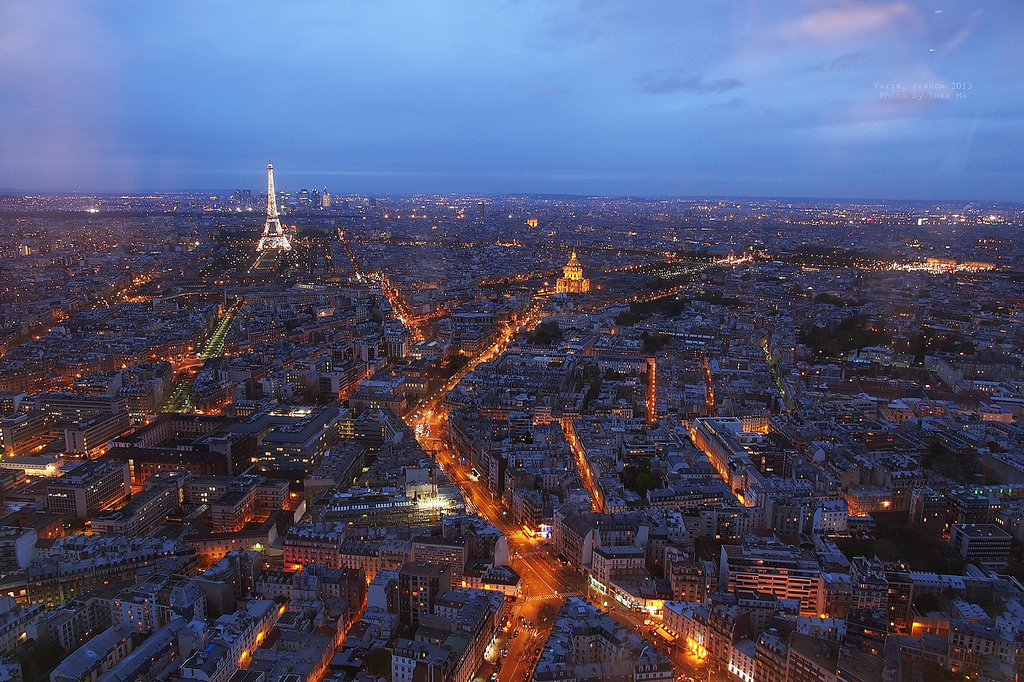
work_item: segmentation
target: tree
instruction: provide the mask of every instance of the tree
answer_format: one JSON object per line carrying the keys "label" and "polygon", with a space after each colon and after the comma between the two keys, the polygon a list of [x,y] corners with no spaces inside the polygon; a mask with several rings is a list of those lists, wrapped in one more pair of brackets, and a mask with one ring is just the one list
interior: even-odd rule
{"label": "tree", "polygon": [[584,399],[583,408],[587,409],[591,402],[597,400],[600,394],[601,386],[601,381],[599,367],[595,364],[590,364],[584,367],[583,374],[583,380],[589,387]]}
{"label": "tree", "polygon": [[554,620],[557,616],[558,612],[558,607],[552,602],[548,601],[543,603],[539,608],[538,613],[538,619],[543,623]]}
{"label": "tree", "polygon": [[554,341],[561,341],[564,336],[557,322],[553,320],[545,320],[538,325],[532,336],[531,342],[540,345],[549,345]]}
{"label": "tree", "polygon": [[658,334],[651,336],[644,332],[642,335],[644,352],[648,354],[653,354],[659,351],[668,343],[672,340],[672,337],[664,334]]}
{"label": "tree", "polygon": [[642,497],[646,497],[648,491],[662,488],[662,474],[652,471],[648,460],[642,459],[635,462],[630,462],[623,469],[620,476],[624,486],[628,489],[632,490]]}
{"label": "tree", "polygon": [[385,648],[379,647],[370,651],[366,658],[366,663],[367,671],[376,677],[389,676],[391,669],[391,651]]}
{"label": "tree", "polygon": [[618,314],[615,321],[618,326],[631,326],[646,318],[646,316],[629,311]]}
{"label": "tree", "polygon": [[595,401],[599,398],[602,384],[601,379],[598,378],[591,383],[585,396],[583,405],[584,409],[587,409],[591,403]]}
{"label": "tree", "polygon": [[887,343],[892,338],[888,333],[870,328],[865,315],[855,314],[844,318],[838,325],[808,326],[798,332],[797,340],[822,355],[837,356],[851,350],[857,350],[869,346]]}
{"label": "tree", "polygon": [[936,611],[940,609],[941,605],[937,596],[931,593],[925,593],[916,599],[914,605],[920,613],[925,614],[931,611]]}

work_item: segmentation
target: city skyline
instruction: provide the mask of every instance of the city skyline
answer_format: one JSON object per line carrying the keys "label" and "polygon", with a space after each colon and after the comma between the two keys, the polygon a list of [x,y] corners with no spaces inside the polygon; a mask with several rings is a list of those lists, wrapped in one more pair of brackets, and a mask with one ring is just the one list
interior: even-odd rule
{"label": "city skyline", "polygon": [[205,680],[215,682],[547,682],[601,676],[626,682],[803,682],[807,680],[1015,680],[1024,669],[1024,297],[1024,203],[639,199],[552,196],[365,196],[316,190],[280,193],[270,162],[263,192],[0,197],[0,488],[3,492],[0,674],[26,682]]}
{"label": "city skyline", "polygon": [[1024,231],[1024,5],[1006,0],[503,0],[229,3],[0,2],[0,682],[930,682],[1015,682],[1024,676]]}
{"label": "city skyline", "polygon": [[52,6],[45,14],[19,2],[6,5],[0,83],[8,94],[0,110],[8,124],[0,132],[0,186],[14,192],[56,191],[142,193],[259,186],[257,170],[268,154],[278,160],[284,189],[325,185],[339,193],[553,194],[660,197],[772,197],[1020,201],[1021,173],[1013,155],[1022,143],[1020,7],[1008,2],[988,2],[961,9],[922,2],[793,3],[781,8],[758,2],[700,2],[631,6],[620,2],[523,3],[498,6],[395,4],[367,7],[302,5],[286,13],[259,5],[244,13],[189,4],[166,8]]}

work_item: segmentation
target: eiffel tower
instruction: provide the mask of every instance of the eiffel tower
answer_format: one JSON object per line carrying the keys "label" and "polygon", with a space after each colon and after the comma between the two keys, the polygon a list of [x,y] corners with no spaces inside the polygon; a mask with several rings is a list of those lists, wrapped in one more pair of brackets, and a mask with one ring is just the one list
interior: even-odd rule
{"label": "eiffel tower", "polygon": [[267,216],[264,229],[257,248],[259,252],[276,250],[281,251],[291,251],[291,245],[280,221],[277,206],[272,163],[268,161],[267,171],[268,175],[268,195]]}

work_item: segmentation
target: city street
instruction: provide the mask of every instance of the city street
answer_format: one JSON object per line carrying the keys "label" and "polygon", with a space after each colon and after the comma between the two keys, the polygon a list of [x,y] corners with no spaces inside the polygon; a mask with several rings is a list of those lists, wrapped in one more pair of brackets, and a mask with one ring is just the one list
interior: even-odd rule
{"label": "city street", "polygon": [[[426,451],[437,453],[437,460],[445,473],[460,490],[470,509],[474,510],[503,532],[508,540],[511,566],[521,577],[521,594],[510,610],[511,627],[496,639],[492,661],[502,658],[503,663],[498,675],[500,682],[521,682],[529,677],[550,631],[554,619],[565,598],[569,596],[586,596],[582,576],[553,557],[546,539],[526,533],[524,528],[513,526],[500,501],[495,499],[487,485],[470,472],[470,463],[463,464],[451,451],[443,435],[446,416],[443,406],[443,396],[481,362],[493,359],[504,350],[519,324],[508,324],[491,347],[469,363],[435,393],[422,401],[420,406],[405,418]],[[613,601],[609,603],[602,599],[598,605],[603,608],[610,606],[612,617],[630,630],[638,630],[644,626],[644,614],[629,612]],[[532,312],[521,324],[529,328],[538,323],[543,316],[538,312]],[[667,652],[670,647],[663,639],[655,643]],[[508,649],[504,658],[498,652]],[[527,627],[531,620],[535,628]],[[546,614],[547,622],[541,620]]]}
{"label": "city street", "polygon": [[[419,406],[405,417],[424,450],[436,453],[436,461],[461,492],[469,510],[478,513],[504,533],[508,541],[511,567],[520,575],[521,595],[510,607],[508,620],[511,624],[506,632],[500,632],[487,656],[489,663],[479,673],[486,677],[494,670],[493,662],[503,661],[497,679],[501,682],[524,682],[530,678],[557,613],[566,597],[582,596],[604,610],[622,626],[643,635],[673,660],[679,682],[708,679],[710,672],[706,664],[677,643],[670,643],[655,632],[660,619],[652,619],[645,613],[631,611],[613,599],[606,599],[585,584],[583,576],[554,557],[546,540],[512,524],[500,499],[496,499],[485,482],[471,472],[471,463],[464,463],[451,451],[445,436],[447,415],[443,403],[444,395],[480,363],[494,359],[503,351],[519,328],[532,328],[543,319],[543,314],[534,307],[520,322],[508,322],[492,346],[473,359],[434,393],[420,401]],[[594,496],[595,488],[578,442],[567,433],[586,489]],[[535,628],[527,627],[532,620]]]}
{"label": "city street", "polygon": [[1017,680],[1024,671],[1024,129],[1024,3],[838,0],[792,3],[721,2],[141,3],[4,2],[0,30],[0,490],[8,507],[3,529],[0,682],[737,682]]}
{"label": "city street", "polygon": [[[548,552],[547,543],[539,537],[531,537],[508,521],[502,504],[494,499],[486,484],[471,474],[469,464],[463,465],[452,454],[443,436],[446,416],[442,405],[444,395],[481,362],[492,360],[503,351],[520,325],[530,328],[542,320],[542,314],[534,308],[522,321],[508,323],[492,346],[471,361],[405,419],[426,451],[437,452],[437,460],[445,473],[459,489],[470,507],[502,531],[508,539],[511,567],[521,576],[521,594],[509,610],[509,632],[499,633],[489,660],[503,662],[497,678],[503,682],[521,681],[529,677],[565,596],[580,596],[581,577],[559,563]],[[499,652],[503,649],[507,651],[503,658]],[[535,627],[528,627],[531,620]]]}
{"label": "city street", "polygon": [[163,408],[168,412],[185,411],[190,409],[190,392],[199,369],[207,359],[222,356],[227,335],[240,309],[240,304],[236,304],[227,310],[217,326],[200,351],[186,361],[175,365],[175,384],[170,397]]}

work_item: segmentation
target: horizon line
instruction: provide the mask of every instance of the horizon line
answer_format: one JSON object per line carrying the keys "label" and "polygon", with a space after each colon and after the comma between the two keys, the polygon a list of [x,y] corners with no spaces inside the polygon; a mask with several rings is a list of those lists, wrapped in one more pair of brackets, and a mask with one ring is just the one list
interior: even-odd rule
{"label": "horizon line", "polygon": [[[397,197],[407,198],[416,197],[501,198],[523,197],[538,198],[607,199],[634,201],[752,200],[763,201],[845,202],[892,203],[982,203],[1016,205],[1024,206],[1024,198],[1016,200],[960,197],[940,198],[888,198],[857,196],[821,196],[736,194],[644,195],[628,193],[622,194],[604,194],[561,192],[509,192],[505,193],[461,192],[330,192],[331,196],[342,197],[364,197],[368,198]],[[102,197],[139,198],[155,195],[229,194],[243,190],[252,192],[256,195],[265,194],[265,190],[236,187],[232,189],[216,188],[175,189],[123,192],[114,190],[92,191],[59,189],[39,190],[0,187],[0,197],[27,198],[34,196],[44,196],[53,198],[70,197]],[[278,190],[279,194],[295,193],[306,187],[299,190]]]}

